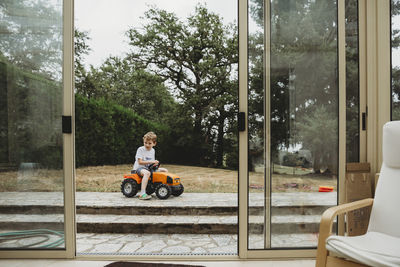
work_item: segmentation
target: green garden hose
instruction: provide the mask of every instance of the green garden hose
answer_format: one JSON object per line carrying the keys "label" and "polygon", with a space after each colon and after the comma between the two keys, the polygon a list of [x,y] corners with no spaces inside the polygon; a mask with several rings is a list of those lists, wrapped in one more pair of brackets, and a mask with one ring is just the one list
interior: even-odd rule
{"label": "green garden hose", "polygon": [[[0,233],[0,243],[4,241],[11,240],[15,240],[36,237],[41,237],[44,239],[33,243],[27,245],[21,246],[19,247],[21,248],[29,248],[34,246],[38,246],[36,247],[34,248],[54,248],[58,246],[63,243],[64,243],[64,232],[60,231],[55,231],[47,229],[38,229],[34,230],[30,230],[18,231],[14,232]],[[50,235],[56,235],[60,237],[55,241],[54,241],[50,243],[39,246],[36,245],[42,244],[50,240]]]}

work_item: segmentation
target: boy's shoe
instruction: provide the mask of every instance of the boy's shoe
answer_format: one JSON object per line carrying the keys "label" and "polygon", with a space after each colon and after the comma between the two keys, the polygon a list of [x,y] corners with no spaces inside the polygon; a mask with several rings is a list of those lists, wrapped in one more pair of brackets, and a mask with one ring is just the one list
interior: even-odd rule
{"label": "boy's shoe", "polygon": [[148,200],[152,198],[151,196],[145,193],[139,196],[140,201],[141,200]]}

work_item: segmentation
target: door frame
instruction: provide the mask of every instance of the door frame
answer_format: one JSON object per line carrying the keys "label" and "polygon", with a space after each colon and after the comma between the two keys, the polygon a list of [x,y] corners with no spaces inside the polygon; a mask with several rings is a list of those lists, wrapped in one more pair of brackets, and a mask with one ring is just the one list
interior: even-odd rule
{"label": "door frame", "polygon": [[[75,212],[75,180],[74,176],[75,170],[74,157],[74,121],[72,118],[72,134],[63,134],[63,163],[64,185],[64,231],[65,249],[49,250],[0,250],[0,258],[75,258],[76,235]],[[63,0],[63,77],[63,115],[74,117],[74,74],[73,70],[74,62],[73,55],[74,47],[73,4],[74,0]]]}
{"label": "door frame", "polygon": [[[360,132],[360,161],[370,161],[372,174],[377,172],[382,160],[381,151],[382,127],[384,123],[390,120],[390,103],[391,99],[390,90],[378,90],[378,87],[390,89],[390,26],[390,0],[359,0],[360,66],[360,111],[368,105],[367,132]],[[73,58],[74,44],[74,23],[73,19],[74,5],[74,0],[63,0],[63,77],[64,97],[63,116],[72,116],[72,134],[63,134],[64,172],[64,194],[65,216],[64,220],[65,236],[65,250],[0,250],[0,258],[74,258],[76,249],[75,194],[74,97],[74,75],[73,70],[74,62]],[[239,259],[245,259],[258,258],[262,259],[271,258],[313,258],[316,254],[316,249],[296,249],[248,250],[247,222],[248,214],[248,168],[247,164],[248,154],[248,133],[247,126],[245,131],[239,133],[239,186],[238,220],[239,224],[238,245]],[[248,0],[238,0],[239,30],[239,111],[248,114],[248,49]],[[339,145],[340,157],[345,159],[345,122],[339,125],[340,129]],[[340,106],[345,108],[345,94],[340,93]],[[343,69],[345,53],[339,53],[340,60],[339,65]],[[340,160],[339,164],[341,172],[340,177],[344,176],[344,160]],[[344,12],[339,13],[340,21],[339,28],[344,21]],[[344,38],[338,38],[342,39],[339,50],[344,51]],[[344,0],[339,0],[340,9],[344,11]],[[340,77],[339,84],[345,84],[345,77]],[[343,196],[343,183],[339,188],[339,192]],[[344,36],[344,29],[339,29],[339,34]],[[214,259],[219,257],[202,257],[201,259],[209,258]],[[342,111],[338,117],[345,116]],[[269,15],[269,4],[266,9]],[[179,258],[167,257],[172,260]],[[338,75],[343,76],[343,70]],[[339,196],[339,202],[344,198]],[[231,260],[236,257],[227,257]],[[266,78],[269,79],[269,71]]]}

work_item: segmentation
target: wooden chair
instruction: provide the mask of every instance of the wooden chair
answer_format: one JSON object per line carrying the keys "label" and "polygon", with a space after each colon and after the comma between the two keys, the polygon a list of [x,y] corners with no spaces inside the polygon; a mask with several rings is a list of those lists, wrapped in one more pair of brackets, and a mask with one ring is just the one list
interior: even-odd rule
{"label": "wooden chair", "polygon": [[[316,267],[329,266],[353,267],[360,266],[400,266],[400,152],[400,121],[393,121],[385,124],[383,130],[383,161],[374,199],[366,199],[345,204],[330,208],[323,213],[321,220],[316,263]],[[332,235],[332,225],[336,216],[351,211],[368,206],[372,206],[368,229],[366,234],[359,236],[340,236]]]}

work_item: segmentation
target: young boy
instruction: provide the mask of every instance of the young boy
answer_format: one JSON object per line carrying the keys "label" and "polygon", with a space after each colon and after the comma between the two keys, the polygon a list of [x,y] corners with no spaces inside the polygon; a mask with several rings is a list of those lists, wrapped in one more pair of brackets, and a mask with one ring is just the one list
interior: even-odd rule
{"label": "young boy", "polygon": [[[142,177],[141,190],[139,194],[139,200],[146,200],[151,199],[151,196],[146,194],[146,189],[150,175],[150,170],[148,169],[148,165],[153,163],[157,164],[160,162],[157,160],[155,160],[155,151],[153,147],[156,145],[157,135],[153,132],[147,132],[143,137],[144,146],[138,147],[135,158],[135,162],[132,169],[137,171],[135,172]],[[160,168],[156,171],[167,172],[167,169],[163,168]]]}

